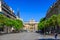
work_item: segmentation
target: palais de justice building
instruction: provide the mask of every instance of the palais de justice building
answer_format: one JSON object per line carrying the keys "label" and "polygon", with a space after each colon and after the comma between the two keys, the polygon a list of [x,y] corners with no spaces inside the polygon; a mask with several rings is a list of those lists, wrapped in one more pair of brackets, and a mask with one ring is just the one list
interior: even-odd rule
{"label": "palais de justice building", "polygon": [[22,29],[27,30],[31,32],[34,32],[38,30],[38,22],[36,22],[36,21],[32,19],[33,20],[28,21],[24,23],[24,28]]}

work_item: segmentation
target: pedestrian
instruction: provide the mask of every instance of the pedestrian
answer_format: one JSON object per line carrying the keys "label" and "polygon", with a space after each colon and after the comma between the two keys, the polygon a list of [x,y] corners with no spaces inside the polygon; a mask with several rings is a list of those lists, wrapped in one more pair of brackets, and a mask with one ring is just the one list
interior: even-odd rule
{"label": "pedestrian", "polygon": [[55,39],[57,39],[58,34],[56,32],[55,35]]}

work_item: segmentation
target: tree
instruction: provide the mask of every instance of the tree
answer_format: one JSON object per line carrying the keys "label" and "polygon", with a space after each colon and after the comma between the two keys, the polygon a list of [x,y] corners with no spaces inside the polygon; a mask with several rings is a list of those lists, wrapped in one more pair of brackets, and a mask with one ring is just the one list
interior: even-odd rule
{"label": "tree", "polygon": [[60,33],[59,29],[60,31],[60,14],[58,15],[57,16],[57,32],[59,32]]}
{"label": "tree", "polygon": [[2,15],[4,14],[0,14],[0,25],[1,27],[5,25],[5,22],[7,18],[4,16]]}
{"label": "tree", "polygon": [[44,27],[43,23],[44,22],[38,24],[38,30],[42,30]]}
{"label": "tree", "polygon": [[13,24],[15,29],[19,31],[19,30],[23,28],[23,22],[21,20],[17,19],[15,21],[14,19],[14,24]]}
{"label": "tree", "polygon": [[11,19],[7,17],[2,14],[0,14],[0,27],[4,28],[2,27],[6,26],[7,27],[11,27],[16,28],[14,29],[18,31],[23,28],[23,22],[21,20],[17,19]]}
{"label": "tree", "polygon": [[41,18],[40,22],[46,21],[45,20],[45,18]]}
{"label": "tree", "polygon": [[57,17],[58,16],[54,15],[52,16],[46,20],[41,19],[41,20],[38,25],[38,29],[41,30],[44,28],[45,33],[47,30],[48,32],[52,30],[52,26],[54,26],[55,27],[57,23]]}

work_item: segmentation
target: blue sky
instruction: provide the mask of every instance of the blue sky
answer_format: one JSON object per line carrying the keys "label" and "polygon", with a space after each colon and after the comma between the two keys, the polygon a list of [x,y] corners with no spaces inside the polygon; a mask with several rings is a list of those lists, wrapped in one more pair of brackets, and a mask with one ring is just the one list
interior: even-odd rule
{"label": "blue sky", "polygon": [[25,21],[29,21],[29,20],[33,19],[37,21],[40,21],[40,19],[46,16],[46,13],[49,8],[56,0],[4,0],[8,5],[12,7],[12,8],[15,12],[15,15],[17,13],[17,9],[19,9],[20,13],[20,17]]}

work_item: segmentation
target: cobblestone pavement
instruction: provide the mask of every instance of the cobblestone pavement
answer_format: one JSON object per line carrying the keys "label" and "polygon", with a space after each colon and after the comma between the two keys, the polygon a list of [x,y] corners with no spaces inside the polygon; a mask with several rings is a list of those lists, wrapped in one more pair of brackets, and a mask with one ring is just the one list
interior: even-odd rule
{"label": "cobblestone pavement", "polygon": [[[41,39],[46,38],[44,39],[50,38],[54,38],[54,36],[48,36],[46,35],[44,36],[37,33],[29,32],[21,32],[23,33],[18,33],[10,34],[0,35],[0,40],[34,40]],[[59,36],[58,38],[60,38]]]}

